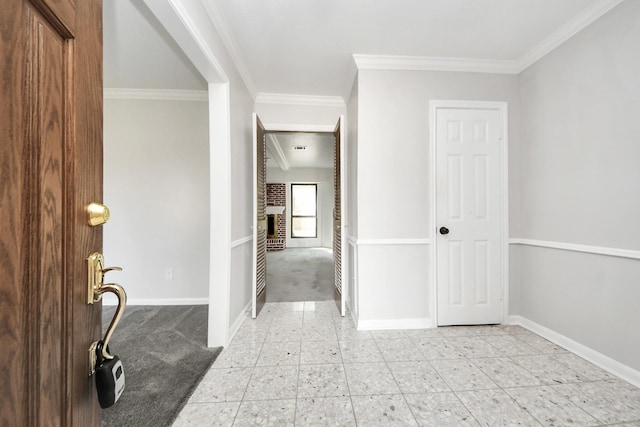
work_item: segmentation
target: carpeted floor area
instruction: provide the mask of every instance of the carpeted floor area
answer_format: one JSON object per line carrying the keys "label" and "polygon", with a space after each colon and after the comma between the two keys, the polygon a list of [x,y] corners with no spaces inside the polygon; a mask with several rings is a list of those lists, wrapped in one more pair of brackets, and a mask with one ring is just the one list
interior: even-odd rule
{"label": "carpeted floor area", "polygon": [[[126,384],[124,393],[117,404],[103,411],[102,427],[147,426],[170,426],[173,421],[220,352],[222,348],[206,349],[208,305],[198,306],[131,306],[126,308],[124,315],[110,342],[110,350],[121,358],[125,370]],[[103,307],[103,327],[105,331],[115,311],[115,307]]]}
{"label": "carpeted floor area", "polygon": [[266,301],[271,302],[322,301],[334,299],[334,263],[332,250],[327,248],[289,248],[282,251],[267,252],[267,288]]}

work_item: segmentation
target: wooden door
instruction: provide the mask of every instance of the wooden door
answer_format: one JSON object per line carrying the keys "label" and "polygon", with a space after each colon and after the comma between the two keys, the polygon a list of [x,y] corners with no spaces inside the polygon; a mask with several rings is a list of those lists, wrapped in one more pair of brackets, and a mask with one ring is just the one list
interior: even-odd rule
{"label": "wooden door", "polygon": [[254,274],[252,298],[252,317],[255,319],[266,301],[266,250],[267,234],[266,201],[266,136],[265,129],[258,116],[254,112],[253,116],[254,130],[254,149],[253,158],[255,175],[254,179],[253,196],[254,203],[253,244]]}
{"label": "wooden door", "polygon": [[436,219],[437,228],[436,249],[437,263],[438,325],[494,324],[502,322],[502,287],[501,270],[504,256],[501,245],[502,209],[501,154],[502,122],[501,111],[492,109],[439,108],[436,113],[436,193],[437,198]]}
{"label": "wooden door", "polygon": [[88,226],[86,207],[92,201],[101,202],[102,195],[102,0],[5,0],[0,9],[0,80],[0,376],[0,425],[23,426],[49,425],[99,426],[101,415],[93,382],[89,375],[88,350],[91,343],[101,337],[101,306],[87,305],[87,272],[86,259],[91,252],[102,250],[102,230]]}
{"label": "wooden door", "polygon": [[345,240],[344,232],[342,227],[343,221],[343,192],[342,190],[344,181],[343,164],[343,157],[342,153],[344,136],[343,135],[343,118],[341,115],[334,131],[334,199],[333,222],[334,234],[333,249],[335,268],[335,277],[334,298],[341,315],[345,316],[346,300],[346,296],[343,290],[343,286],[346,270],[344,267],[344,258],[342,252]]}

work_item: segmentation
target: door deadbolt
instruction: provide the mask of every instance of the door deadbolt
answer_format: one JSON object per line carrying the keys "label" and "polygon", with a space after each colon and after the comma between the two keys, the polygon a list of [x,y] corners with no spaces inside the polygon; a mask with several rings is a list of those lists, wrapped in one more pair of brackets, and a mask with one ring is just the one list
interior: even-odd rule
{"label": "door deadbolt", "polygon": [[104,224],[109,220],[110,216],[110,212],[108,207],[99,203],[93,202],[87,206],[88,220],[89,225],[93,227]]}

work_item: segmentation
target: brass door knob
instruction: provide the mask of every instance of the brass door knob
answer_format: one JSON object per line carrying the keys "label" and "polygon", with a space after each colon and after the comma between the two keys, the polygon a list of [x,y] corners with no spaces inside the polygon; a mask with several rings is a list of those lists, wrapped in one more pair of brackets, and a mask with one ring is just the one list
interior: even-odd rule
{"label": "brass door knob", "polygon": [[93,202],[87,206],[88,217],[88,221],[89,225],[93,227],[104,224],[109,220],[110,216],[110,212],[108,208],[104,205],[97,203]]}

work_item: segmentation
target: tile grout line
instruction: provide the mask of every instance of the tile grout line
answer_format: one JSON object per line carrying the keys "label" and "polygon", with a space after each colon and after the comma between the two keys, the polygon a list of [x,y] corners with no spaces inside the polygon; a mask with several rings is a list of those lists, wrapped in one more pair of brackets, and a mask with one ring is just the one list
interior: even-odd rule
{"label": "tile grout line", "polygon": [[356,427],[358,426],[358,422],[352,395],[351,390],[346,372],[345,362],[342,353],[342,349],[340,343],[340,336],[338,336],[338,331],[337,322],[335,321],[335,317],[333,317],[333,321],[335,333],[338,340],[338,350],[340,353],[341,363],[342,369],[347,386],[347,390],[350,404],[351,404],[351,408],[353,417]]}
{"label": "tile grout line", "polygon": [[[391,369],[389,365],[389,361],[384,357],[384,354],[380,348],[377,341],[374,336],[374,342],[380,353],[385,365],[392,377],[401,396],[414,420],[417,426],[419,424],[418,420],[414,412],[408,402],[404,393]],[[411,342],[411,340],[408,341]]]}

